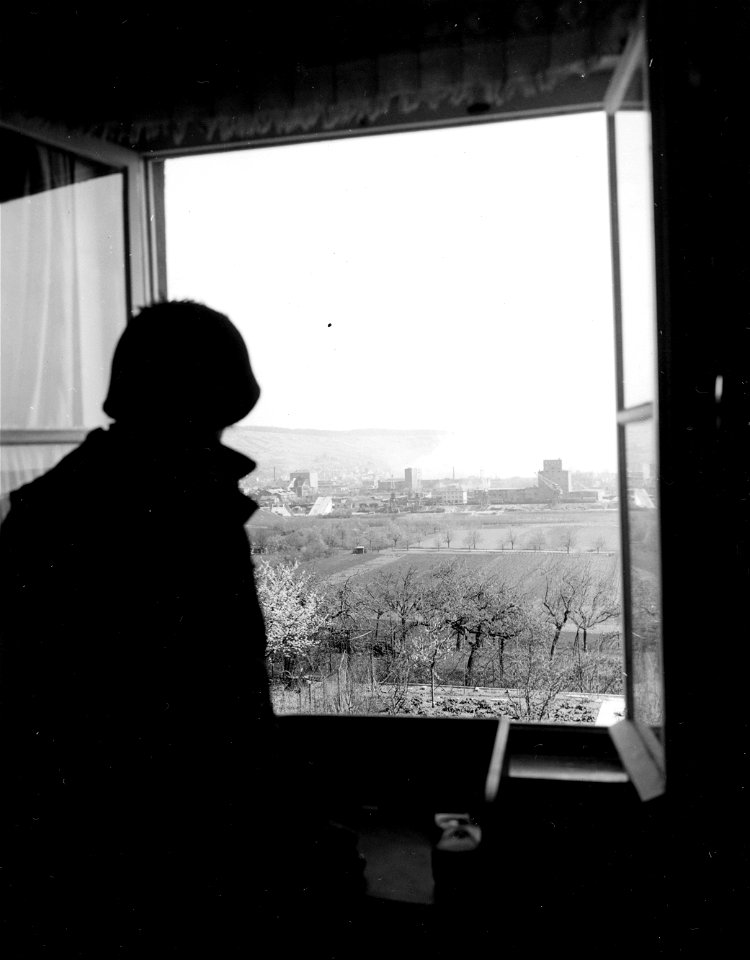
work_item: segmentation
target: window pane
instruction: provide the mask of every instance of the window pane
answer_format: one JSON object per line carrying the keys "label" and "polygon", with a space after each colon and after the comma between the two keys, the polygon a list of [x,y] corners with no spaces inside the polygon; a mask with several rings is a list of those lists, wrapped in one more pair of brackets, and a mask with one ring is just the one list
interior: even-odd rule
{"label": "window pane", "polygon": [[627,506],[630,599],[629,610],[630,623],[629,684],[632,694],[631,717],[655,727],[663,722],[663,705],[661,647],[660,549],[656,441],[654,420],[625,425],[625,439],[628,501]]}
{"label": "window pane", "polygon": [[[13,173],[18,168],[0,206],[0,303],[2,382],[2,427],[18,429],[64,429],[93,427],[106,421],[102,409],[114,346],[126,320],[126,276],[123,207],[123,174],[77,160],[73,155],[37,144],[27,138],[4,134],[1,143]],[[27,180],[21,178],[22,166],[29,168]]]}
{"label": "window pane", "polygon": [[653,205],[650,148],[650,113],[643,110],[621,110],[615,114],[615,124],[621,294],[624,389],[624,406],[629,407],[654,400],[656,376],[655,355],[655,314]]}

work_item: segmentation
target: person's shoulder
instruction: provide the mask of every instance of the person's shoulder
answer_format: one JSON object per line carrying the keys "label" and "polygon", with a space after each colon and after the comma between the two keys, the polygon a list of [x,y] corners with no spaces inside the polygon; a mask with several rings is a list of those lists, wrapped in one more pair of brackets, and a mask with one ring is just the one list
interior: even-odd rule
{"label": "person's shoulder", "polygon": [[101,429],[96,429],[88,434],[81,444],[65,456],[54,466],[41,475],[11,492],[9,496],[10,510],[16,514],[32,508],[35,512],[48,504],[59,505],[61,496],[76,497],[86,494],[86,476],[98,473],[102,462],[106,457],[106,450],[108,445],[107,432]]}

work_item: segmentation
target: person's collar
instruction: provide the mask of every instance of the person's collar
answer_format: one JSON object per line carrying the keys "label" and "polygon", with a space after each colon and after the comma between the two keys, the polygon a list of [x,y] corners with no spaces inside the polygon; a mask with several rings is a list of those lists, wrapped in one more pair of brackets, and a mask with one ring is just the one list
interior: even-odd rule
{"label": "person's collar", "polygon": [[251,458],[221,443],[221,430],[180,425],[160,429],[151,424],[140,424],[118,421],[109,425],[106,433],[117,442],[132,445],[142,453],[147,451],[158,456],[169,456],[179,452],[183,454],[203,452],[208,452],[219,458],[222,468],[229,475],[239,480],[253,471],[257,465]]}

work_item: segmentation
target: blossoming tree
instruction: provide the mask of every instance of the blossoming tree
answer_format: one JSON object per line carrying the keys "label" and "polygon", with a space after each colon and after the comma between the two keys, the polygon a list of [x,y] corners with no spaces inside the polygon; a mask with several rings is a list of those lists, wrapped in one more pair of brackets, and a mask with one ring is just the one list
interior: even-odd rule
{"label": "blossoming tree", "polygon": [[259,600],[263,611],[266,627],[266,645],[267,657],[273,661],[281,659],[285,678],[291,683],[318,639],[318,634],[326,621],[324,596],[317,588],[313,577],[300,571],[296,562],[292,564],[272,564],[260,559],[256,564],[256,580]]}

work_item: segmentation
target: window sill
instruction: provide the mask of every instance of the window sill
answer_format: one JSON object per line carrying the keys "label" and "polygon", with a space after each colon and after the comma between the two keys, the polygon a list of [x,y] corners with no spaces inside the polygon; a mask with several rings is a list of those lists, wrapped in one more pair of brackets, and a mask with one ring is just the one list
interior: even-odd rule
{"label": "window sill", "polygon": [[[419,810],[479,810],[487,803],[487,782],[500,723],[494,719],[395,717],[391,716],[293,714],[277,717],[283,748],[301,773],[305,786],[332,803]],[[495,775],[496,789],[524,783],[627,785],[631,780],[611,734],[616,727],[513,723],[509,724],[501,776]]]}
{"label": "window sill", "polygon": [[628,783],[630,778],[619,762],[610,758],[564,756],[546,757],[520,754],[510,756],[507,775],[510,780],[532,780],[610,783]]}

